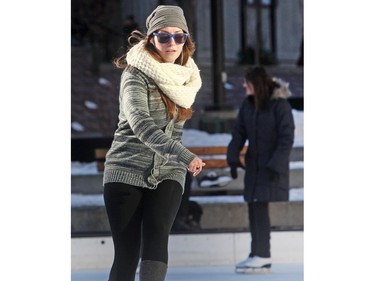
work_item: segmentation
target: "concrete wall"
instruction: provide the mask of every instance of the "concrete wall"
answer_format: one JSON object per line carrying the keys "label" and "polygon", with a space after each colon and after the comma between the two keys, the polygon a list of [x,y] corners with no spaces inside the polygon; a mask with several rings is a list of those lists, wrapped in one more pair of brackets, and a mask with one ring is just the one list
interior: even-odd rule
{"label": "concrete wall", "polygon": [[[248,230],[247,206],[245,202],[225,202],[221,203],[209,202],[204,203],[199,202],[203,210],[203,214],[201,221],[202,232],[212,230],[218,231],[225,230],[230,230],[234,232]],[[72,206],[71,211],[71,231],[73,236],[78,236],[82,234],[95,233],[109,233],[110,231],[107,215],[103,205]],[[270,210],[271,226],[275,229],[302,230],[304,223],[304,201],[290,201],[288,202],[274,202],[270,203]],[[190,200],[194,200],[193,196]]]}
{"label": "concrete wall", "polygon": [[301,41],[303,34],[303,0],[284,0],[278,1],[277,18],[277,51],[279,60],[285,64],[294,64],[298,58],[299,54]]}

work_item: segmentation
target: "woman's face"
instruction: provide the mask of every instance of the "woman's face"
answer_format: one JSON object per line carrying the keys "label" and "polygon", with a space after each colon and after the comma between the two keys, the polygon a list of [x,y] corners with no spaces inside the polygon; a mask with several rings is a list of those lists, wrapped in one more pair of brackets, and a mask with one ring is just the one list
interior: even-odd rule
{"label": "woman's face", "polygon": [[[159,39],[158,36],[154,36],[152,40],[151,41],[154,45],[158,53],[163,59],[166,62],[170,63],[174,63],[175,61],[180,55],[182,51],[184,44],[178,44],[175,42],[175,38],[171,37],[167,43],[160,43],[158,39]],[[178,34],[184,33],[183,32],[183,30],[179,28],[175,27],[168,27],[160,29],[157,33]]]}
{"label": "woman's face", "polygon": [[244,80],[243,87],[244,87],[246,91],[246,95],[251,96],[249,95],[254,95],[254,93],[255,93],[253,84],[245,79]]}

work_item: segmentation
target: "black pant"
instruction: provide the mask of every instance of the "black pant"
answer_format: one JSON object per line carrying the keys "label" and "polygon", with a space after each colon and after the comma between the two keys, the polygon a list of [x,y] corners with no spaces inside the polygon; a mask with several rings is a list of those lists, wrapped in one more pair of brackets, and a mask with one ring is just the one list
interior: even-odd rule
{"label": "black pant", "polygon": [[182,191],[182,187],[175,181],[167,180],[160,183],[156,189],[150,189],[133,186],[120,183],[107,183],[104,187],[104,200],[113,238],[115,254],[113,263],[110,274],[110,281],[133,281],[140,255],[143,260],[159,261],[168,264],[168,240],[170,231],[181,201]]}
{"label": "black pant", "polygon": [[250,225],[251,241],[251,250],[250,257],[254,256],[258,256],[267,258],[270,257],[270,229],[269,204],[268,202],[253,202],[248,204],[248,212]]}
{"label": "black pant", "polygon": [[184,188],[184,193],[182,196],[181,204],[178,211],[177,216],[177,217],[186,218],[188,217],[189,209],[189,202],[191,190],[192,178],[192,174],[189,172],[187,172],[186,177]]}

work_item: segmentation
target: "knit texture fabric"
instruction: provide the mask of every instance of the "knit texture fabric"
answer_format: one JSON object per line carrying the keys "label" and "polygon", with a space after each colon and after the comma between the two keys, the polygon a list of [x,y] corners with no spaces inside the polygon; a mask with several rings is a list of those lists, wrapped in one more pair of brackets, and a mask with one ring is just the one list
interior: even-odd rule
{"label": "knit texture fabric", "polygon": [[149,35],[156,31],[166,27],[176,27],[181,28],[184,32],[189,32],[186,20],[184,16],[183,10],[178,6],[164,5],[159,5],[148,17],[146,21],[147,35]]}
{"label": "knit texture fabric", "polygon": [[202,83],[198,68],[193,59],[189,58],[186,65],[184,66],[172,63],[160,63],[154,59],[152,57],[145,49],[144,46],[145,42],[143,40],[131,48],[128,53],[126,59],[128,64],[134,66],[156,82],[159,88],[176,104],[184,108],[190,108],[194,101],[197,93],[200,88]]}

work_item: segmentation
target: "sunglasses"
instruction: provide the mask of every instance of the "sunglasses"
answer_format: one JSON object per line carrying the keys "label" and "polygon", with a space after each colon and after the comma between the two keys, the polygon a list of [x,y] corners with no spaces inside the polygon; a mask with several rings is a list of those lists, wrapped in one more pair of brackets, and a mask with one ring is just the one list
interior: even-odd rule
{"label": "sunglasses", "polygon": [[173,37],[176,44],[184,44],[186,41],[189,35],[188,33],[180,33],[172,34],[161,32],[157,33],[153,33],[153,35],[157,37],[159,43],[164,44],[169,43],[172,37]]}

